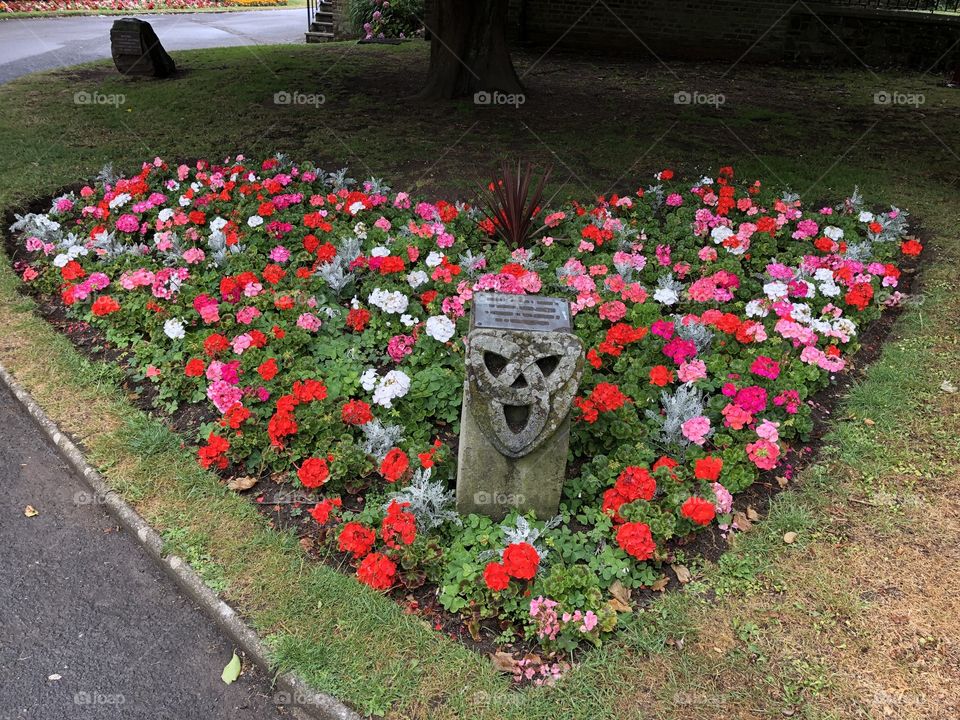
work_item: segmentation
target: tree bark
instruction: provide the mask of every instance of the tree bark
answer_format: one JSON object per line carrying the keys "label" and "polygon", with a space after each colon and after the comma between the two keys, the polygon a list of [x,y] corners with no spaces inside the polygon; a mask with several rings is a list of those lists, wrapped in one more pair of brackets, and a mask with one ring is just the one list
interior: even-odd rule
{"label": "tree bark", "polygon": [[442,99],[469,96],[481,91],[511,93],[521,93],[523,88],[512,63],[506,39],[508,0],[433,0],[431,16],[427,22],[431,37],[430,66],[426,85],[421,93],[421,97]]}

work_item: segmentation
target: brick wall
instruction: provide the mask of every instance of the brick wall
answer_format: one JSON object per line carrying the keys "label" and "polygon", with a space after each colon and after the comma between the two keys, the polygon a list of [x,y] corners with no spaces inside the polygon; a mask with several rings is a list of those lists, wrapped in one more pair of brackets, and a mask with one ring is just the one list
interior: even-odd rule
{"label": "brick wall", "polygon": [[825,0],[796,3],[792,0],[602,0],[594,4],[592,0],[510,0],[509,36],[517,44],[544,49],[552,46],[627,56],[673,59],[714,60],[730,63],[742,57],[744,62],[824,62],[876,66],[903,65],[928,70],[943,70],[960,63],[960,16],[854,8],[825,4]]}

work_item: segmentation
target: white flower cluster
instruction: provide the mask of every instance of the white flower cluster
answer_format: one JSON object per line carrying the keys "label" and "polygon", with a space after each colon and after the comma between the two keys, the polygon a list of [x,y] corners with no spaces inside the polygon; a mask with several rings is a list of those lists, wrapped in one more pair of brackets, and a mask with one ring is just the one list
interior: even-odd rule
{"label": "white flower cluster", "polygon": [[185,329],[183,320],[179,318],[169,318],[164,323],[164,333],[172,340],[182,340],[185,336]]}
{"label": "white flower cluster", "polygon": [[406,311],[408,304],[408,298],[402,293],[398,291],[386,291],[379,288],[375,288],[368,297],[368,302],[373,305],[379,308],[384,312],[390,314],[401,314]]}
{"label": "white flower cluster", "polygon": [[391,409],[393,400],[403,397],[410,391],[410,377],[398,370],[392,370],[381,378],[375,369],[370,368],[361,375],[361,385],[368,392],[373,392],[373,403]]}
{"label": "white flower cluster", "polygon": [[428,335],[439,342],[444,343],[450,340],[453,336],[455,332],[455,324],[451,319],[444,315],[430,316],[425,323],[425,330]]}

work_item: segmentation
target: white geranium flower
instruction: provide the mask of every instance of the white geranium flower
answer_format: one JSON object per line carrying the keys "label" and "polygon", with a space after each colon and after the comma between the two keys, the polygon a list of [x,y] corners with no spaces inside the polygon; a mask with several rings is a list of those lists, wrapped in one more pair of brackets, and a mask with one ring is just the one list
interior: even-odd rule
{"label": "white geranium flower", "polygon": [[363,373],[360,380],[361,381],[361,385],[365,391],[369,392],[373,391],[379,381],[379,377],[376,370],[374,368],[370,368]]}
{"label": "white geranium flower", "polygon": [[182,207],[185,207],[190,205],[192,201],[188,198],[185,196],[180,196],[178,200],[178,204]]}
{"label": "white geranium flower", "polygon": [[386,291],[379,288],[375,288],[368,297],[368,302],[373,305],[379,308],[384,312],[390,314],[401,314],[406,311],[409,301],[406,295],[398,291]]}
{"label": "white geranium flower", "polygon": [[367,228],[363,222],[358,222],[354,228],[354,232],[357,238],[361,240],[367,240]]}
{"label": "white geranium flower", "polygon": [[794,303],[792,306],[791,315],[796,322],[803,323],[809,323],[812,318],[812,312],[810,307],[805,304]]}
{"label": "white geranium flower", "polygon": [[841,228],[833,226],[828,226],[824,228],[823,232],[825,236],[838,243],[844,236],[844,232]]}
{"label": "white geranium flower", "polygon": [[410,379],[404,372],[397,370],[392,370],[385,375],[380,381],[375,390],[373,396],[374,403],[382,406],[388,408],[392,407],[393,400],[403,397],[409,392],[410,386]]}
{"label": "white geranium flower", "polygon": [[371,257],[385,257],[390,255],[390,250],[383,246],[375,246],[370,252]]}
{"label": "white geranium flower", "polygon": [[228,223],[229,221],[219,216],[210,221],[209,225],[210,229],[214,232],[218,232],[222,230]]}
{"label": "white geranium flower", "polygon": [[164,333],[172,340],[182,340],[185,336],[184,322],[179,318],[169,318],[164,323]]}
{"label": "white geranium flower", "polygon": [[420,270],[409,273],[406,278],[411,288],[415,289],[428,282],[429,278],[426,272]]}
{"label": "white geranium flower", "polygon": [[69,263],[71,259],[69,255],[65,253],[59,253],[54,259],[52,264],[58,268],[63,268]]}
{"label": "white geranium flower", "polygon": [[745,308],[745,312],[748,317],[754,318],[761,317],[759,318],[766,317],[769,313],[769,311],[762,300],[756,299],[748,302]]}
{"label": "white geranium flower", "polygon": [[158,214],[158,219],[162,222],[168,222],[172,218],[174,214],[174,210],[171,208],[163,208]]}
{"label": "white geranium flower", "polygon": [[766,296],[771,300],[775,301],[779,299],[787,297],[788,291],[788,286],[784,283],[780,281],[773,281],[763,285],[763,290]]}
{"label": "white geranium flower", "polygon": [[121,207],[129,202],[132,198],[131,194],[125,193],[120,193],[111,200],[109,204],[110,209],[115,209]]}
{"label": "white geranium flower", "polygon": [[444,255],[435,251],[431,251],[428,255],[424,263],[429,267],[436,267],[440,265],[443,261]]}
{"label": "white geranium flower", "polygon": [[669,306],[677,303],[679,299],[678,293],[670,287],[661,287],[656,290],[653,296],[656,301],[664,305],[668,305]]}
{"label": "white geranium flower", "polygon": [[439,342],[444,343],[450,340],[453,336],[455,332],[455,324],[451,319],[444,315],[430,316],[426,322],[425,327],[426,333],[431,337]]}
{"label": "white geranium flower", "polygon": [[254,215],[248,218],[247,223],[249,227],[254,228],[258,227],[262,225],[264,221],[262,217],[258,215]]}
{"label": "white geranium flower", "polygon": [[359,212],[363,210],[365,206],[362,201],[356,201],[349,206],[348,211],[350,215],[355,215]]}
{"label": "white geranium flower", "polygon": [[837,297],[841,292],[841,288],[832,281],[821,283],[819,289],[820,293],[826,297]]}
{"label": "white geranium flower", "polygon": [[862,211],[858,218],[860,222],[867,223],[872,222],[875,218],[874,214],[868,211]]}
{"label": "white geranium flower", "polygon": [[401,315],[400,321],[403,325],[407,327],[411,327],[417,324],[418,320],[416,317],[410,315],[406,313]]}
{"label": "white geranium flower", "polygon": [[735,234],[733,230],[725,226],[716,226],[711,232],[711,237],[715,244],[720,244],[725,240]]}

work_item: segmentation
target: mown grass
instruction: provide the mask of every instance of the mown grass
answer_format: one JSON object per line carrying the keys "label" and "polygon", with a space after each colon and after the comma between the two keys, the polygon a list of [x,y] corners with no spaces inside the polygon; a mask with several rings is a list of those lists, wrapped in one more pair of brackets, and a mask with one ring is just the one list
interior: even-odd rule
{"label": "mown grass", "polygon": [[[77,435],[114,486],[160,529],[170,550],[189,557],[271,643],[279,669],[297,669],[313,684],[367,712],[401,718],[676,718],[683,717],[924,718],[957,716],[958,549],[960,446],[956,395],[939,390],[944,379],[960,385],[957,333],[960,206],[956,203],[960,96],[923,75],[740,67],[674,66],[547,57],[527,76],[531,96],[521,109],[479,109],[467,102],[421,105],[409,99],[425,72],[424,46],[414,43],[394,48],[351,46],[257,48],[175,53],[186,74],[178,80],[137,83],[118,79],[105,63],[26,79],[0,88],[0,133],[8,142],[0,160],[0,208],[10,208],[90,177],[107,161],[128,172],[155,155],[178,161],[205,156],[291,154],[429,193],[469,195],[502,156],[519,154],[557,167],[551,192],[588,199],[612,186],[627,192],[667,165],[692,174],[733,162],[740,175],[791,186],[809,200],[840,200],[858,184],[869,199],[894,201],[924,218],[936,259],[923,270],[919,296],[897,325],[893,339],[843,402],[822,455],[715,564],[691,560],[694,578],[684,593],[668,593],[638,615],[619,639],[592,653],[556,687],[516,691],[486,661],[342,574],[307,561],[294,536],[273,530],[246,500],[226,491],[162,423],[134,409],[119,388],[120,370],[85,360],[37,314],[5,263],[0,270],[0,358],[65,428]],[[884,88],[927,94],[923,111],[873,106],[872,93]],[[717,109],[677,108],[671,96],[682,89],[724,93],[728,102]],[[120,108],[73,105],[77,90],[124,94]],[[325,94],[321,107],[276,106],[271,97],[281,91]],[[521,73],[537,58],[520,55]]]}

